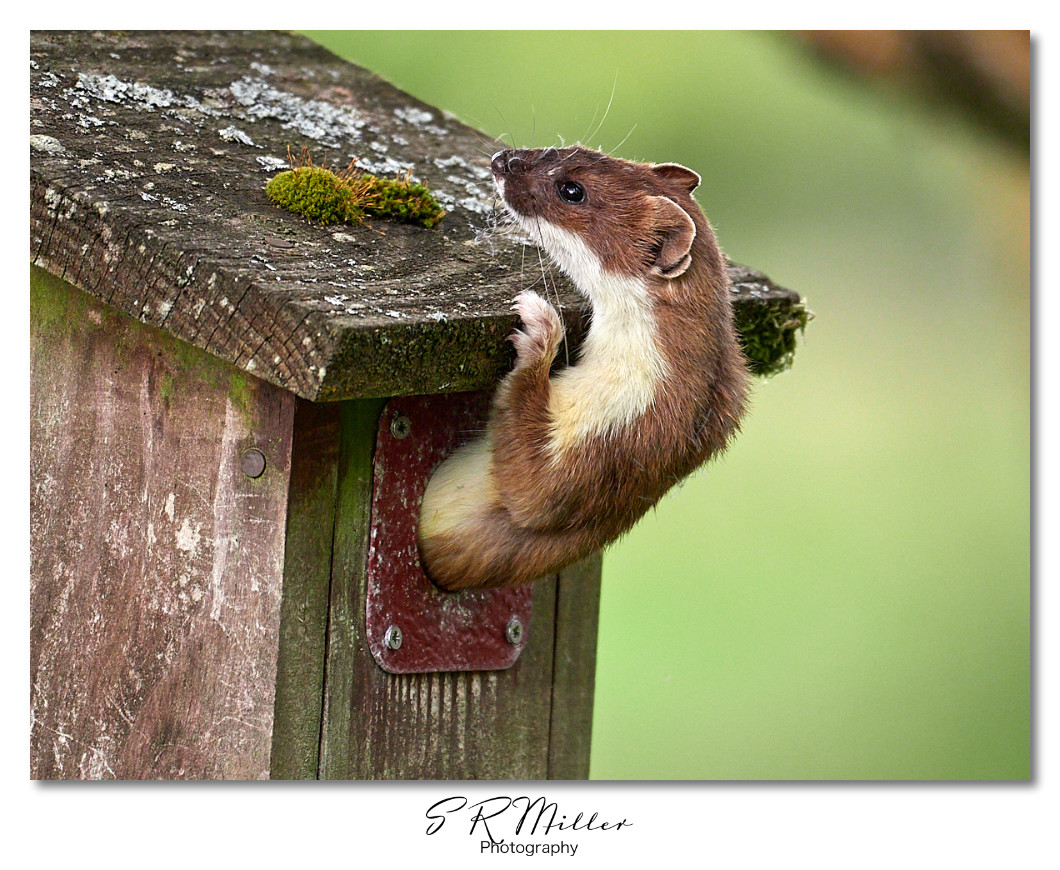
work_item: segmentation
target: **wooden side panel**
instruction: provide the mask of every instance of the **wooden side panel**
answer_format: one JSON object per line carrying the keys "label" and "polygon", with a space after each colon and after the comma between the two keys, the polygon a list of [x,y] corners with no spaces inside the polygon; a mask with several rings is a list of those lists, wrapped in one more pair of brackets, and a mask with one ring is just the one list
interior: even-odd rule
{"label": "wooden side panel", "polygon": [[340,405],[318,404],[299,399],[296,405],[288,511],[281,626],[277,680],[271,776],[277,779],[313,779],[317,778],[324,685],[325,656],[340,439]]}
{"label": "wooden side panel", "polygon": [[336,524],[320,776],[326,779],[545,779],[548,773],[556,585],[554,578],[536,584],[528,643],[515,665],[506,671],[393,675],[381,670],[365,645],[365,578],[372,449],[380,403],[350,403],[344,410],[342,459],[340,463],[338,520]]}
{"label": "wooden side panel", "polygon": [[[32,270],[31,399],[31,775],[35,778],[260,778],[269,776],[294,397],[134,320],[40,270]],[[268,460],[264,474],[254,480],[241,471],[241,453],[253,446]]]}
{"label": "wooden side panel", "polygon": [[548,779],[588,779],[589,770],[601,577],[602,555],[597,553],[571,566],[560,575],[557,592],[555,641]]}

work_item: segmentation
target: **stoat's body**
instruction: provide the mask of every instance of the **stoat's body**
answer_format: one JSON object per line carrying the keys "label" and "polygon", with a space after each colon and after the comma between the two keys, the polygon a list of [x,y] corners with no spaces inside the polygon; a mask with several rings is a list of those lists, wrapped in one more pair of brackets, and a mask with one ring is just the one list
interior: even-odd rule
{"label": "stoat's body", "polygon": [[515,367],[498,386],[486,432],[443,461],[429,482],[423,501],[419,537],[423,565],[436,584],[448,589],[520,584],[547,575],[614,540],[632,526],[667,490],[724,447],[738,426],[745,402],[747,373],[733,327],[727,266],[708,222],[691,195],[700,177],[678,164],[636,164],[580,148],[500,151],[491,161],[497,188],[510,215],[572,280],[592,305],[592,322],[575,363],[549,375],[565,330],[555,308],[536,293],[525,291],[515,300],[524,328],[511,337],[518,351]]}

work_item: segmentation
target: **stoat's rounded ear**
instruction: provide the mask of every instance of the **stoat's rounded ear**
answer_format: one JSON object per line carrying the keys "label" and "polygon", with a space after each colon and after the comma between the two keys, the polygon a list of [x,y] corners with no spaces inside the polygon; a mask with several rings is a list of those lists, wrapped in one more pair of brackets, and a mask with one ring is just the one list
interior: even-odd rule
{"label": "stoat's rounded ear", "polygon": [[690,193],[696,189],[701,183],[701,177],[694,171],[677,163],[664,163],[652,165],[652,171],[661,176],[682,185],[686,191]]}
{"label": "stoat's rounded ear", "polygon": [[681,207],[667,197],[653,196],[648,198],[653,212],[654,243],[652,249],[652,261],[649,266],[651,272],[667,279],[673,279],[684,273],[691,264],[691,248],[697,232],[694,221]]}

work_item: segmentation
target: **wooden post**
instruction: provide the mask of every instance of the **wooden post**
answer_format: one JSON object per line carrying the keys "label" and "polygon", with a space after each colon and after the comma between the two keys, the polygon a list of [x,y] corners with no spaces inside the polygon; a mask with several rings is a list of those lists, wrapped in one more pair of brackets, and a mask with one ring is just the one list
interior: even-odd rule
{"label": "wooden post", "polygon": [[[534,586],[529,634],[511,668],[399,674],[382,669],[368,648],[365,608],[377,423],[388,398],[490,389],[511,364],[509,300],[535,276],[521,275],[519,243],[489,232],[491,202],[478,134],[371,75],[288,33],[35,33],[31,37],[31,704],[31,775],[36,778],[585,778],[588,772],[600,567],[598,555]],[[304,144],[317,161],[342,166],[358,155],[365,169],[389,176],[410,169],[438,195],[449,214],[435,230],[384,222],[323,228],[278,209],[263,194],[264,183]],[[783,364],[806,314],[797,295],[733,265],[737,315],[758,348],[760,372]],[[582,332],[583,303],[561,279],[556,284],[574,340]]]}

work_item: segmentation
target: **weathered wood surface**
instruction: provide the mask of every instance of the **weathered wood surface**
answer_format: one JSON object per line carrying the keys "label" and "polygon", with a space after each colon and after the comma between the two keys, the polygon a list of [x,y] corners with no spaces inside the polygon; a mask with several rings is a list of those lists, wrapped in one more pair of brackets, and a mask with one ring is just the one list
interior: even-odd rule
{"label": "weathered wood surface", "polygon": [[318,773],[333,542],[334,536],[340,438],[340,403],[313,403],[298,399],[295,412],[284,571],[281,628],[277,670],[277,680],[271,776],[278,779],[315,779]]}
{"label": "weathered wood surface", "polygon": [[[490,388],[513,360],[506,337],[517,323],[509,302],[518,291],[540,279],[518,240],[496,231],[488,159],[499,144],[296,35],[269,33],[155,33],[33,32],[31,39],[31,261],[118,308],[304,398],[321,401]],[[264,183],[305,145],[316,161],[344,167],[355,156],[366,170],[388,175],[408,169],[437,194],[450,213],[436,230],[376,221],[362,226],[316,227],[268,202]],[[783,362],[805,317],[798,295],[773,285],[766,277],[734,267],[736,319],[761,333],[771,359],[762,371]],[[555,292],[576,337],[585,311],[584,302],[556,275]]]}
{"label": "weathered wood surface", "polygon": [[571,566],[560,575],[557,588],[550,738],[548,771],[550,779],[587,779],[589,775],[592,722],[601,579],[601,556],[597,554]]}
{"label": "weathered wood surface", "polygon": [[[135,321],[44,272],[33,269],[31,345],[31,775],[35,778],[261,778],[269,776],[294,396]],[[252,446],[268,458],[264,474],[253,480],[241,471],[241,453]]]}

